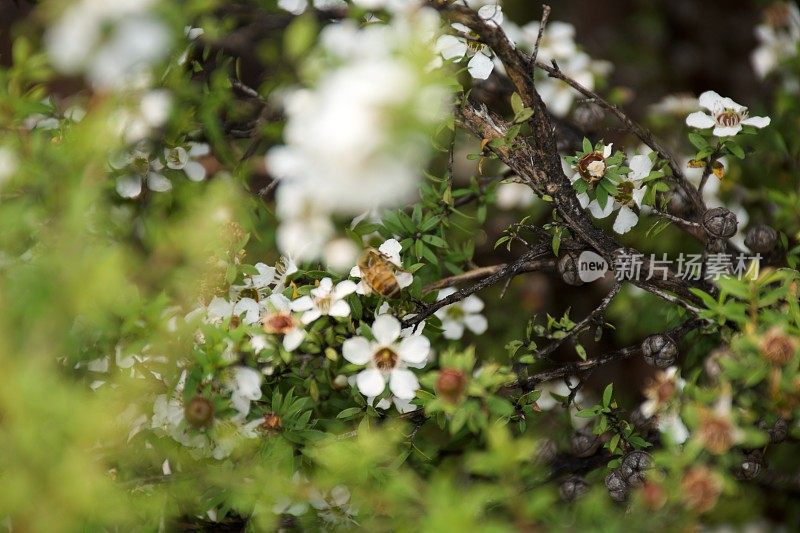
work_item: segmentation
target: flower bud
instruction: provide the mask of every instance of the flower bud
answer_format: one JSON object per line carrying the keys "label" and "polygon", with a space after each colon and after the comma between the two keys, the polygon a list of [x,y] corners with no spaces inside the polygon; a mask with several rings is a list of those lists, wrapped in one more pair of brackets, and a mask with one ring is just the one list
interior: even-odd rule
{"label": "flower bud", "polygon": [[613,470],[605,477],[605,485],[612,500],[619,503],[624,502],[628,499],[629,493],[629,487],[620,474],[618,470]]}
{"label": "flower bud", "polygon": [[779,326],[774,326],[763,336],[759,343],[759,347],[762,357],[771,363],[776,366],[781,366],[790,362],[794,356],[797,349],[797,341],[785,334]]}
{"label": "flower bud", "polygon": [[335,376],[332,382],[332,388],[336,390],[342,390],[348,386],[348,380],[346,375],[339,374]]}
{"label": "flower bud", "polygon": [[588,491],[588,484],[584,478],[574,475],[569,477],[560,484],[559,489],[559,494],[562,500],[566,502],[573,502],[579,498]]}
{"label": "flower bud", "polygon": [[574,252],[567,252],[558,260],[558,270],[564,282],[570,285],[579,286],[584,283],[579,276],[578,269],[579,255]]}
{"label": "flower bud", "polygon": [[184,411],[184,415],[189,425],[195,428],[202,428],[210,426],[213,421],[215,409],[213,403],[209,400],[201,396],[194,396],[189,402],[185,404]]}
{"label": "flower bud", "polygon": [[703,215],[702,222],[704,228],[709,235],[717,239],[728,239],[736,234],[738,221],[735,215],[727,209],[721,207],[718,207],[707,210]]}
{"label": "flower bud", "polygon": [[630,487],[637,487],[643,484],[645,479],[646,473],[652,463],[652,457],[646,452],[638,450],[631,452],[624,457],[618,471],[620,475]]}
{"label": "flower bud", "polygon": [[767,225],[761,224],[749,228],[744,241],[746,246],[752,251],[758,253],[767,253],[773,250],[778,241],[778,235],[775,229]]}
{"label": "flower bud", "polygon": [[591,430],[587,428],[582,428],[573,434],[570,441],[573,454],[578,457],[588,457],[594,454],[598,449],[601,443],[599,437],[593,434]]}
{"label": "flower bud", "polygon": [[464,372],[460,370],[452,368],[444,368],[440,372],[435,385],[436,391],[442,398],[451,403],[455,403],[459,401],[465,391],[467,378]]}
{"label": "flower bud", "polygon": [[669,336],[658,334],[648,336],[642,343],[641,347],[645,361],[651,366],[662,369],[670,366],[675,363],[678,351],[675,343]]}

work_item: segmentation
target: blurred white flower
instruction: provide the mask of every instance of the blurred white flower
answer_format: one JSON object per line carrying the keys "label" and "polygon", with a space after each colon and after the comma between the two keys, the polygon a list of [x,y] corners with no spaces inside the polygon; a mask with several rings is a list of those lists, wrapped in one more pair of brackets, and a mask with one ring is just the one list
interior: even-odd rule
{"label": "blurred white flower", "polygon": [[[471,55],[467,68],[472,78],[484,80],[488,78],[494,68],[491,51],[487,46],[480,43],[476,34],[468,27],[459,23],[454,23],[451,27],[461,34],[460,36],[446,34],[437,39],[435,47],[437,52],[441,54],[444,60],[462,61],[465,57]],[[478,10],[479,17],[490,23],[500,26],[504,20],[501,5],[485,5]]]}
{"label": "blurred white flower", "polygon": [[110,120],[114,133],[130,143],[139,142],[147,137],[153,129],[158,128],[165,124],[168,119],[172,104],[172,98],[169,92],[161,89],[146,92],[138,98],[136,105],[133,109],[123,108],[113,112],[110,116]]}
{"label": "blurred white flower", "polygon": [[314,0],[311,2],[308,0],[278,0],[278,7],[291,13],[296,15],[300,15],[307,10],[310,2],[313,8],[322,11],[346,8],[348,4],[343,0]]}
{"label": "blurred white flower", "polygon": [[331,271],[341,273],[348,272],[352,264],[357,260],[359,253],[359,249],[355,243],[349,238],[337,238],[329,242],[325,247],[323,251],[323,259],[327,268]]}
{"label": "blurred white flower", "polygon": [[[558,62],[559,69],[567,76],[571,78],[584,87],[590,90],[594,89],[596,76],[605,76],[610,70],[610,63],[594,60],[587,54],[583,52],[579,52]],[[537,89],[550,112],[562,118],[568,114],[575,99],[580,96],[578,92],[562,80],[547,77],[537,81]]]}
{"label": "blurred white flower", "polygon": [[168,168],[176,170],[183,170],[188,178],[192,181],[198,182],[204,180],[206,176],[206,169],[199,161],[200,158],[207,156],[210,152],[209,144],[203,143],[190,142],[188,145],[189,149],[179,146],[169,149],[164,148],[164,158]]}
{"label": "blurred white flower", "polygon": [[132,152],[125,152],[114,158],[109,163],[114,170],[124,170],[125,173],[116,178],[116,189],[118,194],[124,198],[136,198],[141,194],[144,184],[153,192],[164,192],[172,189],[172,182],[162,174],[163,164],[157,159],[152,159],[150,154],[144,147],[139,147]]}
{"label": "blurred white flower", "polygon": [[714,128],[712,134],[717,137],[727,137],[737,135],[741,130],[743,125],[749,125],[758,128],[763,128],[770,124],[770,117],[748,117],[748,109],[729,98],[721,96],[713,91],[706,91],[699,96],[699,106],[711,111],[711,115],[702,111],[697,111],[687,116],[686,122],[688,126],[700,129]]}
{"label": "blurred white flower", "polygon": [[356,383],[360,392],[368,397],[376,397],[384,392],[388,380],[390,390],[398,399],[409,400],[413,398],[420,387],[415,374],[406,368],[410,364],[419,364],[425,361],[430,350],[430,344],[427,338],[421,335],[416,335],[400,339],[401,325],[397,319],[389,315],[380,315],[375,320],[371,328],[374,341],[358,336],[345,340],[342,349],[343,357],[351,363],[368,367],[357,375]]}
{"label": "blurred white flower", "polygon": [[90,82],[99,89],[112,89],[127,88],[147,76],[149,69],[169,52],[170,34],[167,26],[148,12],[154,0],[123,0],[112,2],[100,0],[80,0],[67,7],[56,22],[49,27],[45,35],[45,45],[52,64],[58,71],[68,74],[78,74],[84,70]]}
{"label": "blurred white flower", "polygon": [[650,106],[650,111],[656,114],[681,116],[682,117],[699,109],[699,103],[697,98],[693,95],[689,93],[678,93],[674,94],[669,94],[665,96],[658,102]]}
{"label": "blurred white flower", "polygon": [[535,202],[537,197],[532,189],[528,185],[517,182],[501,182],[496,190],[496,205],[502,209],[509,210],[519,208],[525,208],[529,207]]}
{"label": "blurred white flower", "polygon": [[250,411],[250,402],[259,400],[263,396],[260,388],[263,377],[261,373],[251,368],[243,366],[238,366],[233,368],[227,384],[231,392],[231,399],[234,407],[239,413],[239,419],[244,419]]}
{"label": "blurred white flower", "polygon": [[219,324],[225,320],[234,317],[239,317],[244,324],[253,324],[259,321],[260,317],[261,309],[257,301],[251,298],[243,298],[237,302],[228,301],[220,297],[214,297],[208,305],[206,309],[206,313],[207,321],[212,324]]}
{"label": "blurred white flower", "polygon": [[11,149],[4,146],[0,146],[0,185],[12,176],[17,171],[19,162],[15,152]]}
{"label": "blurred white flower", "polygon": [[[442,321],[443,337],[451,340],[460,339],[464,333],[465,327],[478,336],[482,334],[488,329],[488,323],[486,317],[479,313],[484,309],[484,302],[477,296],[473,294],[462,300],[439,309],[434,313]],[[437,300],[441,300],[455,293],[457,289],[449,287],[439,291]]]}
{"label": "blurred white flower", "polygon": [[751,59],[753,67],[759,77],[764,78],[779,67],[782,62],[797,56],[800,43],[800,9],[794,2],[779,2],[767,9],[766,23],[756,26],[755,33],[760,45],[752,52]]}
{"label": "blurred white flower", "polygon": [[309,324],[324,315],[336,317],[345,317],[350,315],[350,305],[343,299],[348,295],[356,291],[356,284],[349,280],[342,281],[334,287],[332,279],[327,277],[320,280],[319,286],[311,290],[311,294],[304,296],[292,302],[291,307],[293,311],[303,312],[301,321],[305,324]]}

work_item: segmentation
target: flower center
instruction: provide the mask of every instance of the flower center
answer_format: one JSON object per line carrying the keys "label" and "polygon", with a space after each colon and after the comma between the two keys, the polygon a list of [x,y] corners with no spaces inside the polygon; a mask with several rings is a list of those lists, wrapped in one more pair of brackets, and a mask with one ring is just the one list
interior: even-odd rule
{"label": "flower center", "polygon": [[715,116],[715,120],[718,125],[725,127],[733,127],[739,125],[742,119],[742,116],[734,110],[726,108],[722,111],[717,113]]}
{"label": "flower center", "polygon": [[633,200],[632,193],[634,189],[634,183],[629,181],[624,181],[618,185],[618,194],[616,198],[621,204],[626,205],[630,205]]}
{"label": "flower center", "polygon": [[285,334],[292,330],[295,326],[295,322],[293,317],[286,313],[275,313],[264,318],[263,323],[264,328],[267,333],[276,334]]}
{"label": "flower center", "polygon": [[399,359],[397,354],[389,348],[383,347],[374,353],[373,359],[378,369],[382,371],[389,371],[395,368]]}
{"label": "flower center", "polygon": [[330,295],[315,298],[315,303],[319,311],[324,314],[328,314],[330,310],[333,303],[332,299]]}
{"label": "flower center", "polygon": [[579,173],[584,180],[591,184],[597,182],[604,175],[606,167],[603,155],[597,152],[590,152],[582,157],[578,162],[577,168]]}
{"label": "flower center", "polygon": [[454,305],[447,308],[446,313],[449,318],[456,320],[462,319],[466,315],[462,308],[456,305]]}
{"label": "flower center", "polygon": [[149,158],[140,155],[135,157],[132,161],[131,166],[138,172],[143,174],[149,171],[150,165]]}

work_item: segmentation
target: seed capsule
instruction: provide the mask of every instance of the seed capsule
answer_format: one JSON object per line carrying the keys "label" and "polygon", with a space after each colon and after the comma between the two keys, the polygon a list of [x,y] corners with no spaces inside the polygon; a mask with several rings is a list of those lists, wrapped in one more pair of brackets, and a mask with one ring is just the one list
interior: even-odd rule
{"label": "seed capsule", "polygon": [[559,487],[559,494],[562,500],[566,502],[571,502],[576,500],[588,491],[588,484],[585,479],[579,476],[575,476],[573,475],[563,481]]}
{"label": "seed capsule", "polygon": [[736,234],[738,222],[736,216],[730,211],[721,207],[718,207],[707,210],[704,214],[702,219],[703,227],[710,236],[719,239],[728,239]]}
{"label": "seed capsule", "polygon": [[451,403],[457,403],[464,392],[466,385],[467,377],[463,371],[451,368],[444,368],[441,371],[436,382],[435,387],[438,394],[447,401]]}
{"label": "seed capsule", "polygon": [[579,286],[585,283],[579,278],[578,267],[579,255],[574,252],[567,252],[558,260],[558,270],[564,282],[570,285]]}
{"label": "seed capsule", "polygon": [[629,487],[620,474],[618,470],[613,470],[605,477],[605,485],[612,500],[619,503],[624,502],[628,499],[629,493]]}
{"label": "seed capsule", "polygon": [[184,414],[187,421],[192,427],[201,428],[210,426],[213,421],[215,409],[211,401],[201,396],[195,396],[185,405]]}
{"label": "seed capsule", "polygon": [[775,229],[767,225],[761,224],[749,228],[744,241],[746,246],[752,251],[758,253],[767,253],[773,250],[778,241],[778,235]]}
{"label": "seed capsule", "polygon": [[642,343],[641,347],[645,361],[651,366],[663,369],[675,364],[678,352],[677,346],[671,338],[665,335],[656,334],[648,336]]}
{"label": "seed capsule", "polygon": [[598,449],[600,445],[600,440],[598,436],[593,434],[591,430],[587,428],[582,428],[572,435],[571,440],[571,446],[573,454],[578,457],[588,457],[594,454]]}
{"label": "seed capsule", "polygon": [[629,453],[623,459],[618,471],[621,476],[630,487],[638,487],[644,483],[647,471],[650,467],[652,463],[652,457],[646,452],[638,450]]}
{"label": "seed capsule", "polygon": [[755,450],[747,454],[746,454],[740,466],[738,473],[741,478],[747,480],[755,479],[761,473],[763,465],[763,458],[761,452],[757,450]]}
{"label": "seed capsule", "polygon": [[788,436],[788,423],[786,419],[780,418],[775,422],[773,428],[769,431],[770,437],[770,441],[773,443],[779,443],[785,440]]}

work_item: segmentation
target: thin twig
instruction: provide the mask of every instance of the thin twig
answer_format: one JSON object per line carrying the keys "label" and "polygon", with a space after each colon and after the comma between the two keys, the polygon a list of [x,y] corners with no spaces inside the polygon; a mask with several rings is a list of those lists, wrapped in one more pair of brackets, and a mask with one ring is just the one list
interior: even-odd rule
{"label": "thin twig", "polygon": [[551,10],[550,6],[546,4],[542,6],[543,10],[542,16],[540,22],[538,33],[534,48],[531,56],[532,58],[532,62],[535,62],[538,55],[541,40],[543,36],[544,30],[548,20]]}
{"label": "thin twig", "polygon": [[578,323],[568,332],[561,338],[550,344],[544,348],[534,353],[534,359],[540,359],[545,358],[559,348],[563,343],[572,338],[588,327],[597,320],[598,316],[603,313],[610,304],[613,298],[620,292],[622,284],[616,283],[611,290],[603,299],[599,305],[585,318]]}
{"label": "thin twig", "polygon": [[[503,262],[503,264],[491,265],[470,270],[463,273],[443,278],[432,283],[423,288],[423,293],[428,293],[440,289],[457,285],[464,282],[478,280],[489,276],[495,274],[509,265]],[[518,273],[547,270],[552,269],[555,265],[555,258],[529,261],[521,265]]]}

